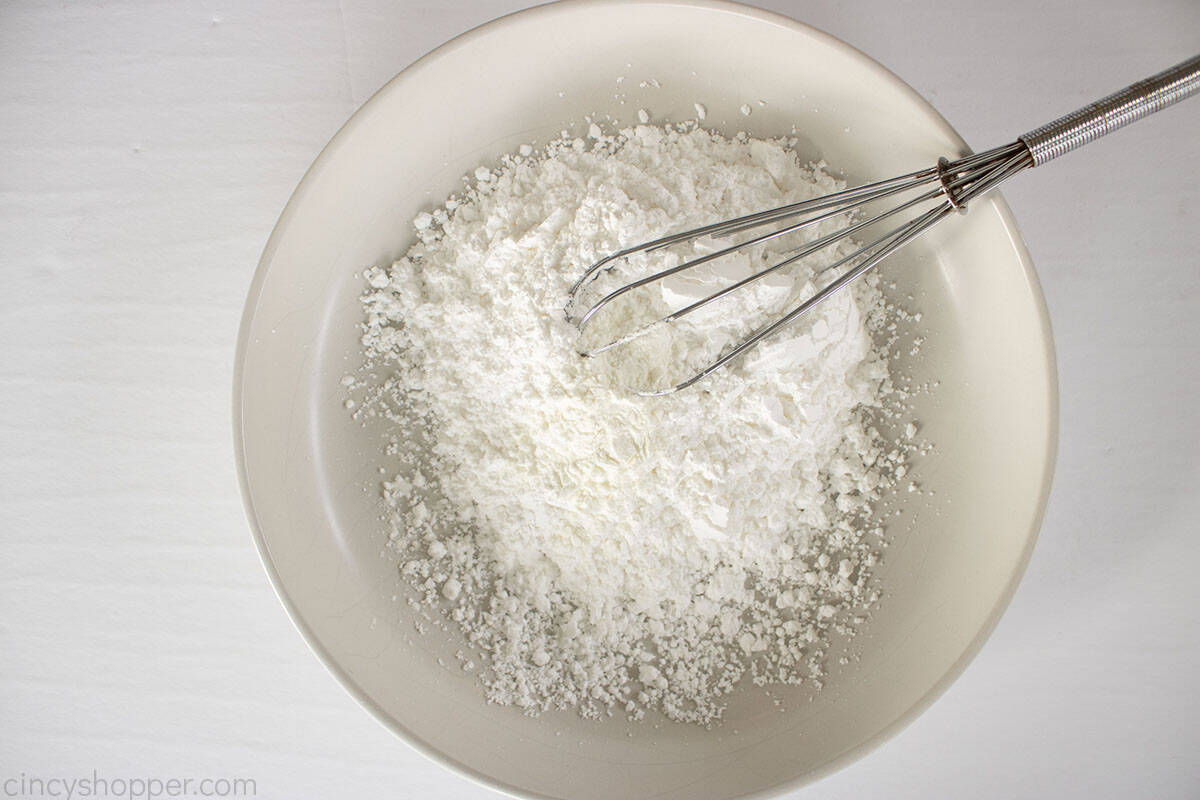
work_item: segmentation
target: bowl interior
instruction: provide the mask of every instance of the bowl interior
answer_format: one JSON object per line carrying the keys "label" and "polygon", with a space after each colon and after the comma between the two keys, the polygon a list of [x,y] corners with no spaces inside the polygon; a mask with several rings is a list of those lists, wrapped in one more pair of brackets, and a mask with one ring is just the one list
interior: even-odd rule
{"label": "bowl interior", "polygon": [[355,114],[306,175],[273,234],[254,281],[241,332],[235,404],[244,494],[265,563],[286,606],[321,658],[363,704],[415,746],[491,786],[526,796],[724,798],[785,788],[840,765],[913,718],[958,672],[995,624],[1028,558],[1048,489],[1056,432],[1056,385],[1048,325],[1037,281],[1002,200],[984,199],[883,267],[895,293],[921,312],[921,354],[901,364],[919,382],[937,383],[917,400],[916,415],[935,450],[916,464],[911,477],[925,491],[906,495],[878,576],[885,600],[853,643],[850,664],[831,663],[826,689],[816,694],[777,693],[781,706],[754,688],[734,695],[725,724],[711,730],[656,720],[586,722],[567,712],[534,717],[485,703],[475,680],[455,666],[456,637],[440,631],[419,637],[380,524],[377,468],[388,465],[377,427],[352,421],[338,380],[357,366],[360,271],[403,254],[413,237],[409,221],[459,187],[461,176],[526,142],[542,143],[594,113],[631,124],[642,107],[657,121],[689,119],[702,102],[708,128],[770,137],[796,131],[803,156],[823,159],[851,180],[885,177],[963,152],[963,144],[931,107],[879,65],[824,34],[771,14],[728,4],[584,2],[545,6],[505,18],[452,41],[401,74]]}

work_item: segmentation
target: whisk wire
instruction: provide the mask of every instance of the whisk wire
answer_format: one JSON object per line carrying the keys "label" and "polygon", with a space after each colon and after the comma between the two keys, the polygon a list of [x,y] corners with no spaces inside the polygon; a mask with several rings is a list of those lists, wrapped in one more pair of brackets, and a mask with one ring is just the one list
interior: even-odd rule
{"label": "whisk wire", "polygon": [[[928,168],[911,173],[870,183],[815,198],[722,221],[668,235],[614,252],[590,265],[570,289],[569,295],[574,297],[580,288],[590,279],[609,265],[635,254],[653,252],[683,242],[703,237],[728,235],[791,216],[843,205],[852,200],[866,202],[886,196],[883,192],[904,191],[936,174],[936,168]],[[744,241],[741,246],[750,244]]]}
{"label": "whisk wire", "polygon": [[843,273],[829,284],[780,318],[751,333],[747,338],[687,379],[662,389],[640,390],[636,393],[645,396],[661,396],[688,388],[742,355],[761,341],[771,336],[783,328],[794,323],[814,308],[879,263],[905,244],[917,237],[954,210],[950,203],[945,203],[902,225],[844,258],[836,266],[884,244],[875,253],[856,266]]}
{"label": "whisk wire", "polygon": [[[942,192],[935,189],[865,220],[839,229],[804,245],[787,258],[748,276],[695,302],[636,329],[630,334],[617,337],[603,345],[581,350],[580,355],[593,356],[604,352],[619,344],[623,344],[652,329],[656,324],[675,321],[726,296],[779,269],[794,263],[835,242],[914,206],[932,199]],[[850,212],[867,200],[860,200],[851,205],[844,205],[769,233],[657,272],[624,285],[606,295],[589,308],[577,324],[582,327],[606,306],[628,292],[752,246]],[[913,185],[868,196],[872,200],[888,196],[897,192],[911,190]],[[788,216],[801,212],[791,211]]]}
{"label": "whisk wire", "polygon": [[[669,322],[679,319],[781,268],[788,266],[833,243],[905,210],[913,206],[933,198],[939,192],[935,190],[920,196],[868,219],[834,231],[804,245],[787,258],[750,275],[683,308],[662,317],[660,321]],[[843,262],[838,262],[825,269],[833,269]],[[837,213],[846,213],[847,209],[840,209]]]}

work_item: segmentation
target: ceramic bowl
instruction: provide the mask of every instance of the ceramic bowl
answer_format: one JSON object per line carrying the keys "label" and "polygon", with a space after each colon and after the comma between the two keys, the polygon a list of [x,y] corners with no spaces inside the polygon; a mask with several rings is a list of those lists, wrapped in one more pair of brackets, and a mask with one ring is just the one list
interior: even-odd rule
{"label": "ceramic bowl", "polygon": [[708,128],[770,137],[796,132],[801,157],[823,160],[850,181],[885,177],[968,152],[964,142],[928,102],[878,63],[828,34],[772,13],[723,2],[583,1],[541,6],[494,21],[448,42],[399,74],[356,112],[317,158],[282,212],[251,285],[238,344],[234,396],[237,455],[246,508],[262,560],[283,604],[319,658],[365,708],[410,745],[474,780],[520,797],[679,799],[767,796],[798,786],[855,759],[914,719],[963,669],[997,622],[1029,559],[1049,490],[1057,436],[1056,371],[1048,319],[1034,270],[1005,203],[994,194],[943,225],[880,270],[920,312],[921,353],[898,366],[932,389],[915,400],[922,436],[935,447],[911,471],[924,492],[907,494],[877,575],[884,599],[852,644],[855,660],[833,664],[822,692],[784,694],[783,712],[757,688],[735,691],[724,723],[711,730],[661,720],[588,722],[566,712],[533,717],[486,702],[475,678],[460,671],[451,655],[462,645],[449,633],[417,634],[380,520],[381,429],[351,420],[340,379],[357,366],[362,269],[402,255],[414,238],[410,220],[460,187],[460,177],[525,143],[544,143],[564,129],[585,130],[584,115],[599,114],[629,124],[644,107],[657,122],[689,119],[702,102]]}

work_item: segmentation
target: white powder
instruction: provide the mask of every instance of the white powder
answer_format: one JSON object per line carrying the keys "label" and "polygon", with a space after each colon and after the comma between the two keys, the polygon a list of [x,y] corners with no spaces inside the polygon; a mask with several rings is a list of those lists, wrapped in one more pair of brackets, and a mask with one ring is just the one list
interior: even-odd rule
{"label": "white powder", "polygon": [[[624,386],[653,373],[695,341],[655,343],[610,359],[582,359],[574,352],[578,333],[563,317],[568,289],[585,267],[613,250],[673,231],[834,191],[840,186],[820,169],[800,165],[786,141],[728,140],[699,129],[639,126],[610,137],[592,124],[588,140],[562,139],[536,157],[525,147],[494,170],[478,169],[472,188],[414,222],[419,242],[389,269],[368,269],[363,342],[372,374],[390,373],[367,399],[366,413],[384,413],[397,424],[393,451],[406,465],[383,490],[402,574],[462,632],[485,666],[480,676],[490,700],[526,709],[574,708],[590,717],[622,709],[635,719],[655,709],[674,719],[710,724],[720,717],[727,693],[746,675],[759,684],[820,682],[831,630],[847,633],[873,598],[868,583],[879,538],[862,523],[904,456],[884,449],[869,419],[889,390],[885,353],[871,343],[884,312],[875,284],[863,280],[744,359],[687,391],[655,399],[631,395]],[[818,280],[808,268],[744,301],[786,303]],[[665,285],[659,301],[693,298],[707,283]],[[727,319],[695,319],[692,335],[713,335]],[[827,223],[803,234],[810,239],[832,230]],[[825,266],[846,250],[825,254]]]}

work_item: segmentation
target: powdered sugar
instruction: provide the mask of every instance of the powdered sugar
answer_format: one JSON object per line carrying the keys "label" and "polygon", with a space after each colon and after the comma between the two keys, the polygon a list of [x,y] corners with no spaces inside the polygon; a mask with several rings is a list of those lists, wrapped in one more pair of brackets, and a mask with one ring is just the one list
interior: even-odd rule
{"label": "powdered sugar", "polygon": [[[404,575],[459,628],[483,662],[482,680],[490,700],[527,709],[575,708],[589,717],[619,708],[636,718],[655,708],[671,718],[709,724],[720,717],[725,695],[747,674],[758,683],[820,681],[830,630],[852,631],[850,620],[867,606],[878,538],[863,523],[903,456],[886,454],[869,419],[889,390],[885,356],[870,335],[882,316],[879,292],[863,281],[738,363],[686,392],[658,398],[632,396],[625,387],[686,356],[696,341],[674,338],[609,360],[579,358],[576,331],[563,317],[567,290],[585,267],[606,253],[672,231],[833,191],[839,185],[821,170],[801,165],[783,142],[722,138],[702,130],[640,126],[610,137],[593,125],[587,141],[564,139],[537,157],[524,148],[495,170],[477,170],[472,189],[414,222],[419,243],[391,267],[366,271],[364,344],[373,370],[392,375],[369,392],[363,413],[384,413],[397,424],[393,450],[405,454],[406,468],[384,485],[392,539]],[[835,251],[773,289],[782,305],[820,281],[813,270],[836,259]],[[706,288],[702,278],[665,285],[663,302],[679,302]],[[692,334],[710,336],[726,318],[695,319]]]}

